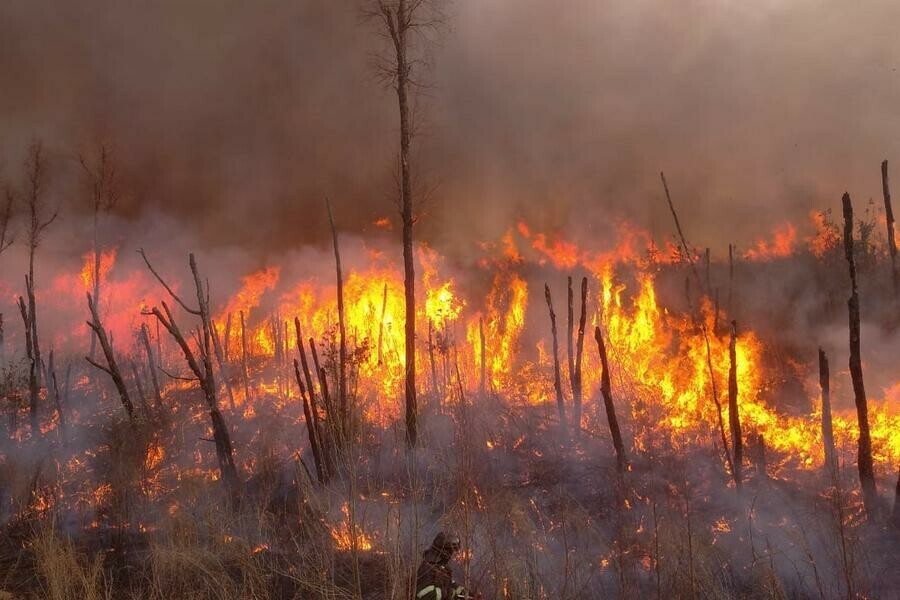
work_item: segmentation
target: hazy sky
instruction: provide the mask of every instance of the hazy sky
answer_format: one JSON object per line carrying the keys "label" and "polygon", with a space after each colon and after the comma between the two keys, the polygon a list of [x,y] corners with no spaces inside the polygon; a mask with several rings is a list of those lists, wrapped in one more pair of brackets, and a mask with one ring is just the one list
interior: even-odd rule
{"label": "hazy sky", "polygon": [[[474,241],[494,238],[521,216],[538,226],[600,236],[622,215],[665,236],[670,229],[657,173],[665,170],[689,234],[697,244],[745,243],[786,219],[803,219],[812,208],[836,207],[845,188],[860,202],[880,198],[879,162],[892,158],[900,180],[900,4],[894,0],[793,2],[542,0],[455,0],[447,5],[447,26],[430,53],[429,88],[418,104],[417,174],[420,189],[429,191],[419,231],[439,246],[463,249]],[[73,212],[84,206],[73,157],[101,138],[111,141],[119,154],[127,199],[118,209],[132,220],[156,211],[188,220],[208,243],[231,242],[269,252],[323,239],[323,196],[332,198],[342,227],[365,232],[378,217],[396,218],[394,178],[397,135],[395,96],[379,84],[371,69],[372,56],[381,46],[372,24],[361,22],[358,0],[215,0],[144,2],[6,0],[0,4],[0,153],[6,177],[18,178],[28,140],[43,137],[54,161],[52,192]]]}

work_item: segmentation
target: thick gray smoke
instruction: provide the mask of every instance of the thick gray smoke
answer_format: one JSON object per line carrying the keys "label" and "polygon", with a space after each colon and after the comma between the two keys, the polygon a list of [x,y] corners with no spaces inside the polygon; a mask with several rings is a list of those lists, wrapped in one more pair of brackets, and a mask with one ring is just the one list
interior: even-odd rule
{"label": "thick gray smoke", "polygon": [[[418,186],[429,191],[420,230],[439,247],[463,249],[474,241],[494,238],[520,216],[547,227],[574,228],[578,234],[606,234],[577,224],[625,215],[660,234],[670,231],[657,173],[666,170],[694,243],[721,247],[731,239],[744,244],[781,221],[802,219],[809,210],[835,204],[845,188],[862,200],[879,194],[878,164],[882,158],[900,158],[898,57],[893,44],[900,6],[889,0],[874,0],[862,6],[816,1],[738,3],[718,0],[616,2],[588,0],[559,3],[536,0],[458,0],[449,4],[447,26],[431,51],[425,89],[418,104]],[[370,64],[381,43],[372,24],[361,21],[359,3],[318,0],[79,3],[13,0],[0,5],[0,155],[6,164],[3,176],[17,176],[24,149],[33,137],[44,138],[57,163],[53,192],[73,211],[81,210],[74,157],[101,138],[118,148],[127,197],[117,210],[132,220],[154,209],[187,222],[207,244],[233,243],[265,253],[324,239],[322,197],[331,196],[346,228],[364,233],[378,217],[396,218],[393,178],[397,129],[393,94],[379,85]]]}

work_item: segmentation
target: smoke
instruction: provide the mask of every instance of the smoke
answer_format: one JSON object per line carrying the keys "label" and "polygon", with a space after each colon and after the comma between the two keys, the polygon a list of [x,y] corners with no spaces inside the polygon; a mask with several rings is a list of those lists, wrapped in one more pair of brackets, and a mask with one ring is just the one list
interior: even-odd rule
{"label": "smoke", "polygon": [[[748,243],[762,230],[835,202],[845,188],[861,199],[878,195],[878,162],[900,154],[894,108],[900,99],[891,25],[900,15],[896,2],[875,1],[862,10],[835,2],[743,3],[697,0],[672,6],[661,2],[569,2],[563,7],[535,0],[451,3],[446,27],[427,52],[430,64],[415,108],[419,133],[415,166],[422,203],[421,235],[443,250],[463,253],[473,242],[494,239],[520,215],[546,228],[572,228],[585,235],[607,235],[598,225],[623,215],[661,235],[669,231],[657,174],[666,170],[690,237],[698,244]],[[397,129],[394,93],[380,85],[371,68],[372,55],[382,48],[374,23],[362,22],[358,4],[317,1],[109,3],[94,0],[75,4],[12,1],[0,7],[0,128],[6,177],[16,177],[25,146],[34,136],[45,139],[58,165],[53,190],[71,212],[83,211],[74,158],[102,139],[116,145],[126,197],[117,210],[132,222],[158,211],[186,224],[204,244],[241,246],[259,255],[325,240],[323,196],[331,196],[344,229],[365,233],[378,217],[397,219],[394,180]]]}

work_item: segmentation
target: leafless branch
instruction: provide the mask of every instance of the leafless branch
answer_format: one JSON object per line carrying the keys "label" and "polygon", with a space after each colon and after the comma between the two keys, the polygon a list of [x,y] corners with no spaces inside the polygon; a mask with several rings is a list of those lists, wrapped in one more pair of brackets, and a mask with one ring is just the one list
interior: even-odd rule
{"label": "leafless branch", "polygon": [[191,314],[199,316],[201,313],[199,309],[193,309],[187,306],[185,302],[179,297],[153,267],[148,258],[143,248],[138,250],[148,268],[154,276],[166,290],[171,297],[186,311]]}

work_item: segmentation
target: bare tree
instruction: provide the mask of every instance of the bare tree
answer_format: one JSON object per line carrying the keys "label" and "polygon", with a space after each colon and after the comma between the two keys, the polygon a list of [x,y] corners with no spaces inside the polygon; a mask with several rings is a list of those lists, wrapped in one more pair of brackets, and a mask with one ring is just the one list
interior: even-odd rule
{"label": "bare tree", "polygon": [[[337,230],[332,209],[330,202],[326,198],[326,204],[332,235],[336,269],[336,283],[339,329],[339,362],[338,393],[340,428],[345,439],[350,435],[348,414],[346,380],[346,363],[347,359],[346,336],[344,309],[344,299],[343,276]],[[302,384],[298,378],[298,383]]]}
{"label": "bare tree", "polygon": [[0,255],[14,243],[15,239],[12,229],[13,211],[15,203],[15,194],[11,188],[7,187],[4,191],[4,198],[2,208],[0,211]]}
{"label": "bare tree", "polygon": [[603,398],[611,435],[616,455],[618,473],[624,473],[627,465],[627,461],[624,444],[616,415],[611,386],[611,378],[608,357],[606,348],[600,327],[595,325],[595,337],[601,361],[602,370],[600,387]]}
{"label": "bare tree", "polygon": [[36,436],[39,431],[39,426],[37,413],[39,394],[39,387],[37,375],[39,370],[35,357],[33,347],[33,339],[31,335],[31,316],[27,307],[26,302],[22,296],[18,296],[18,302],[26,333],[25,339],[26,351],[26,355],[29,366],[29,406],[30,426],[32,437]]}
{"label": "bare tree", "polygon": [[850,195],[845,192],[842,198],[844,225],[844,249],[849,268],[851,287],[851,294],[848,301],[849,321],[849,339],[850,351],[849,366],[857,411],[859,431],[858,448],[858,470],[865,508],[869,518],[875,517],[878,511],[878,498],[875,479],[866,395],[860,353],[860,307],[854,251],[853,228],[853,210]]}
{"label": "bare tree", "polygon": [[[0,255],[14,243],[15,239],[12,230],[13,209],[15,202],[15,195],[11,188],[6,187],[4,191],[4,201],[2,209],[0,212]],[[0,311],[0,369],[5,365],[5,349],[3,319],[3,313]]]}
{"label": "bare tree", "polygon": [[86,361],[95,367],[107,373],[111,378],[119,394],[121,402],[131,420],[134,420],[134,410],[132,402],[114,354],[111,343],[100,319],[96,304],[93,300],[91,294],[87,293],[87,301],[92,320],[86,322],[96,335],[100,343],[107,365],[103,366],[89,356],[85,357]]}
{"label": "bare tree", "polygon": [[34,263],[36,251],[42,240],[43,234],[49,225],[53,223],[59,214],[59,206],[50,211],[45,204],[45,194],[46,162],[42,145],[39,141],[31,144],[25,164],[26,178],[26,190],[25,199],[29,218],[28,227],[29,266],[26,281],[26,290],[28,298],[28,310],[30,330],[28,334],[31,338],[33,351],[37,370],[37,383],[40,388],[41,380],[42,360],[40,350],[36,309]]}
{"label": "bare tree", "polygon": [[[113,154],[109,147],[105,144],[100,144],[97,154],[96,160],[92,161],[84,155],[79,155],[79,161],[87,178],[90,189],[90,196],[93,215],[93,250],[92,281],[92,295],[94,303],[99,308],[101,301],[100,297],[101,287],[101,270],[102,246],[100,238],[100,218],[109,213],[118,201],[119,195],[116,178],[117,174]],[[92,332],[90,352],[89,357],[94,358],[96,349],[97,337],[96,332]]]}
{"label": "bare tree", "polygon": [[238,477],[229,430],[219,409],[212,362],[212,325],[209,309],[209,287],[202,284],[194,254],[189,254],[189,263],[195,286],[198,308],[189,307],[155,270],[142,248],[140,253],[150,271],[172,298],[189,314],[199,317],[201,323],[197,343],[200,356],[199,360],[177,324],[171,311],[165,302],[161,302],[162,312],[155,306],[150,311],[177,342],[191,371],[199,382],[209,411],[221,477],[233,500],[237,501],[240,493],[240,481]]}
{"label": "bare tree", "polygon": [[897,248],[895,237],[894,218],[891,200],[888,166],[888,161],[884,160],[881,165],[883,196],[885,211],[888,247],[891,263],[892,283],[895,294],[898,288],[898,276],[896,260]]}
{"label": "bare tree", "polygon": [[417,430],[415,319],[415,274],[413,245],[414,203],[410,159],[413,130],[411,115],[410,91],[420,85],[417,75],[423,64],[423,60],[415,57],[415,47],[440,28],[443,18],[439,2],[432,0],[370,0],[363,10],[364,16],[378,23],[381,35],[386,38],[390,49],[385,57],[380,57],[375,64],[378,76],[397,93],[400,130],[400,183],[400,209],[402,220],[402,237],[404,264],[405,315],[405,398],[406,440],[409,447],[416,446]]}
{"label": "bare tree", "polygon": [[564,399],[562,388],[559,360],[557,329],[556,316],[553,308],[551,292],[548,284],[545,283],[545,297],[548,307],[551,324],[551,328],[553,347],[554,385],[561,429],[566,433],[568,427],[567,422]]}

